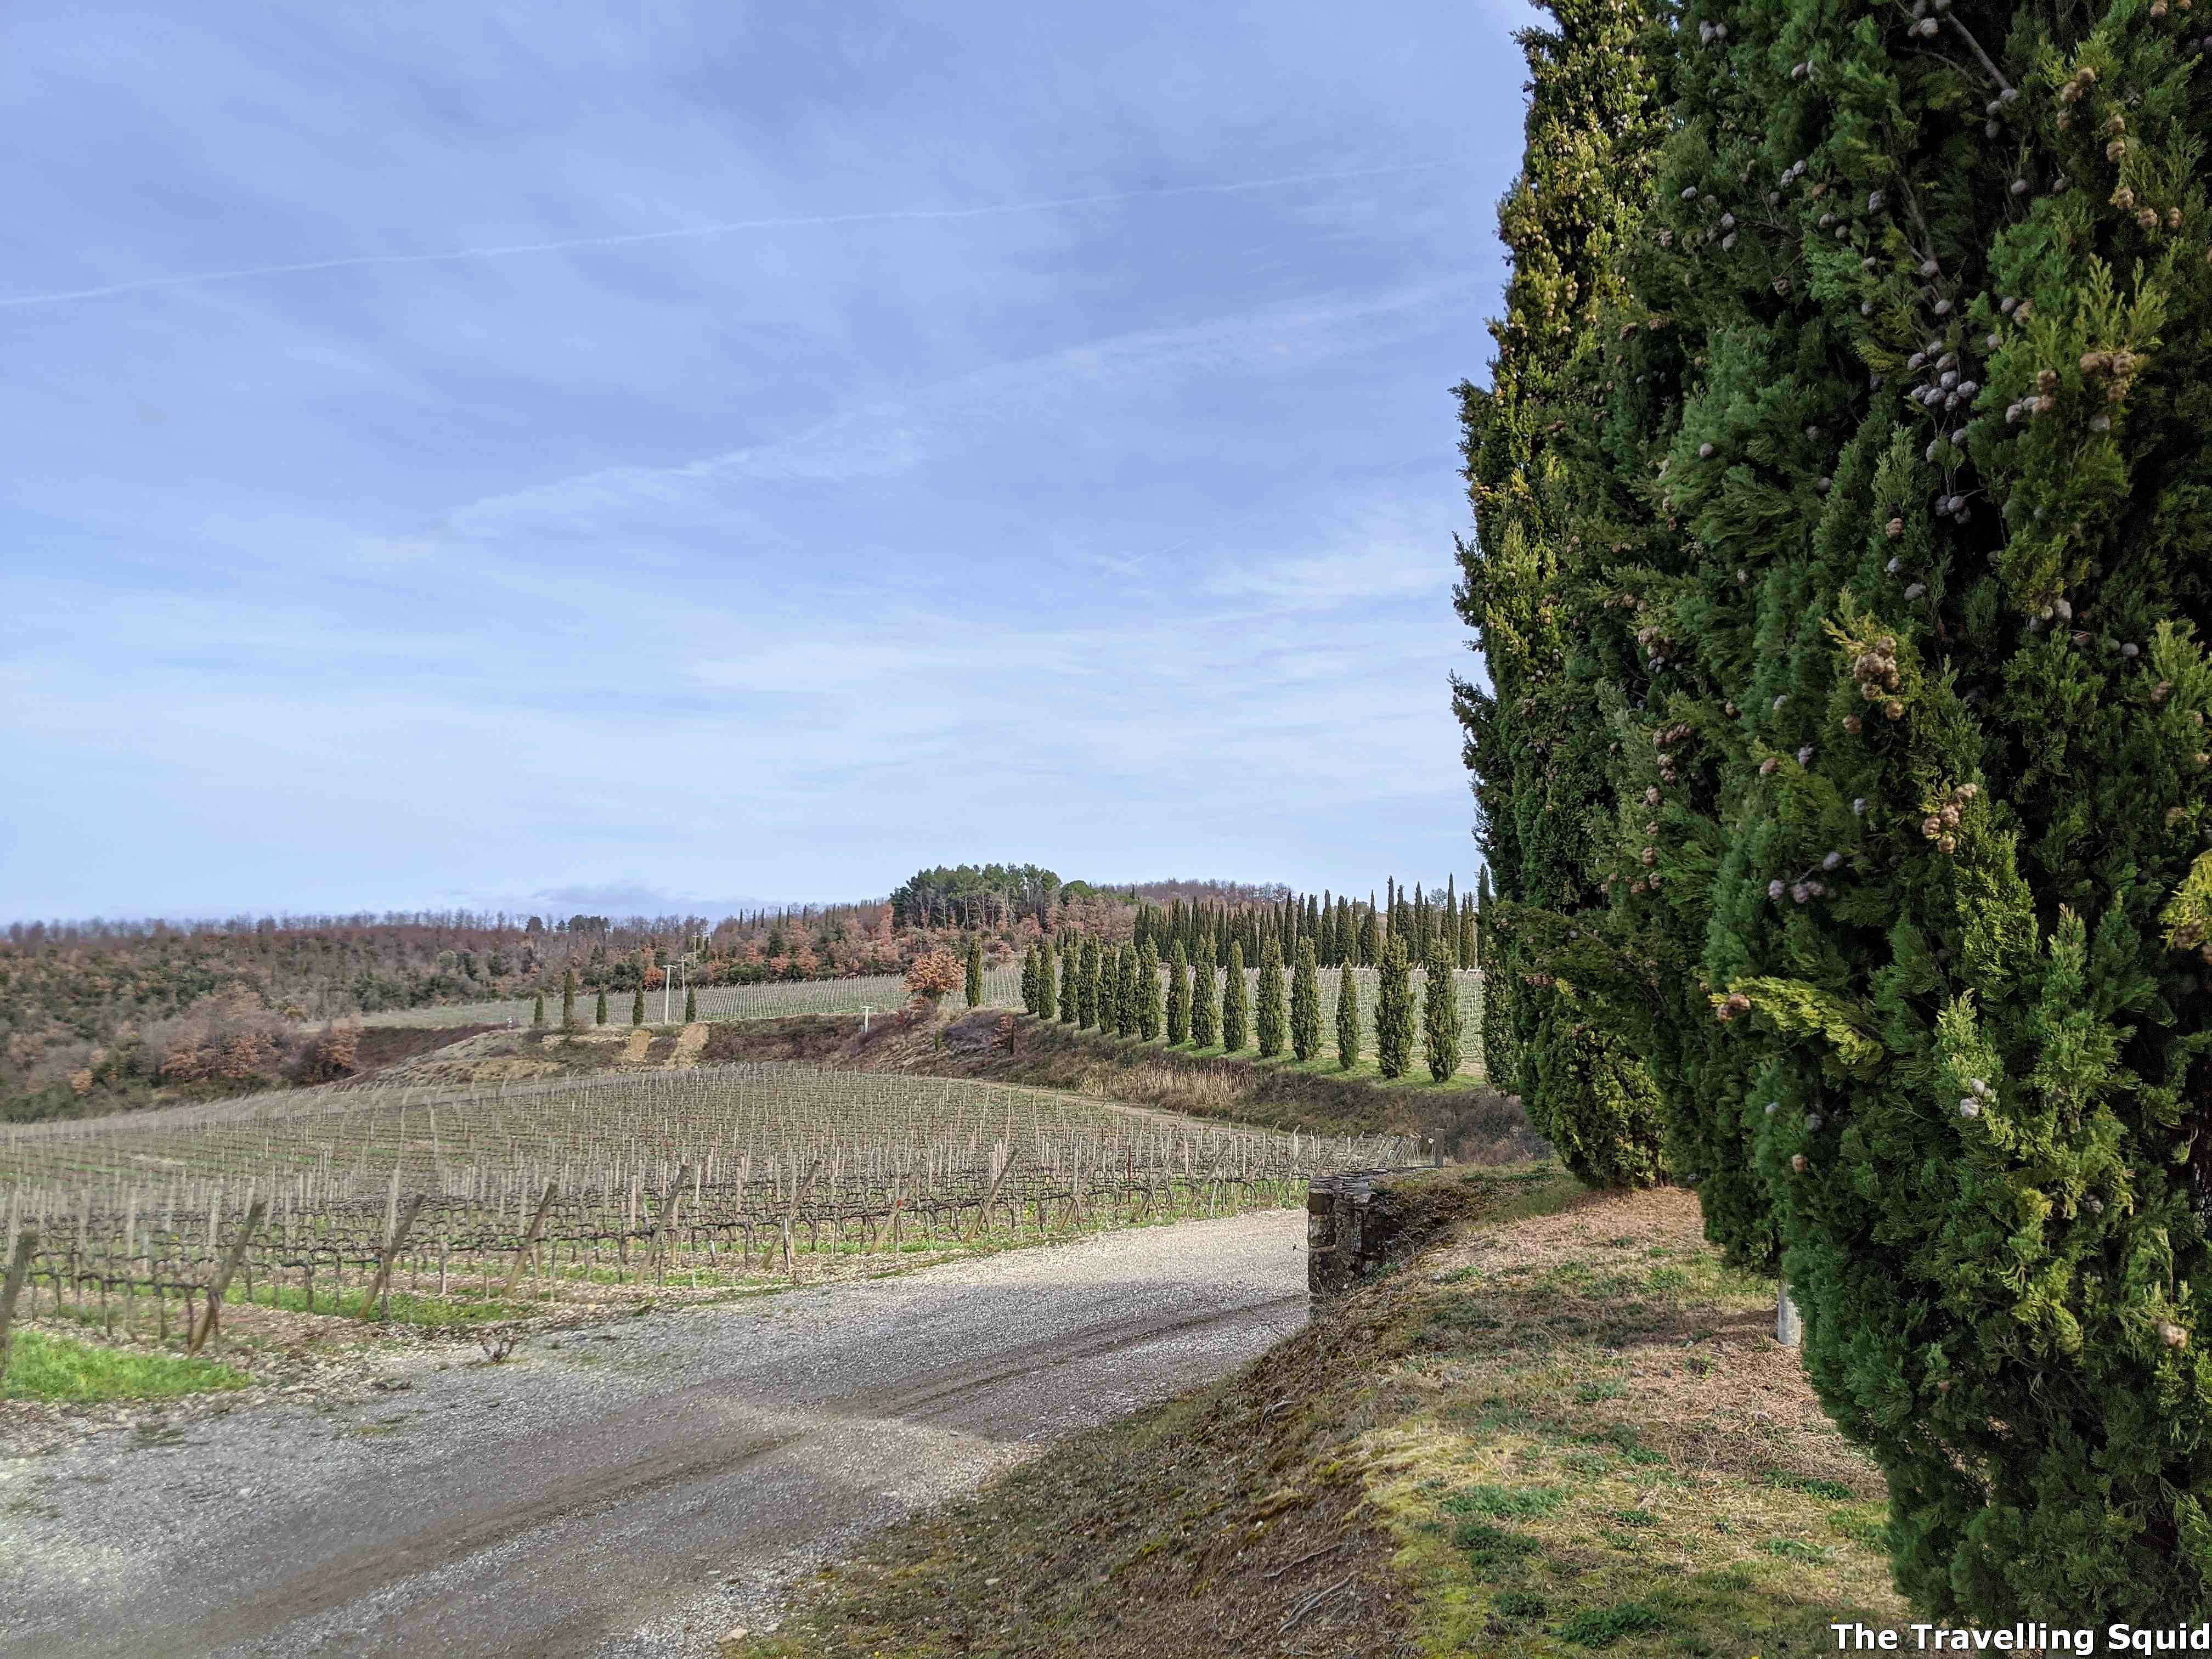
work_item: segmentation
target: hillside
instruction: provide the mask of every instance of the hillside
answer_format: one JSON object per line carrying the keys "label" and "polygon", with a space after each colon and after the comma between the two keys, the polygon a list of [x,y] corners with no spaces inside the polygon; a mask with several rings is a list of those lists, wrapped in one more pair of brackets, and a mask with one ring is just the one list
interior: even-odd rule
{"label": "hillside", "polygon": [[1548,1168],[1436,1173],[1443,1231],[1399,1272],[1350,1296],[1230,1381],[1058,1446],[977,1492],[873,1540],[854,1562],[820,1574],[773,1633],[733,1632],[721,1646],[728,1659],[935,1659],[957,1654],[1207,1659],[1231,1653],[1528,1655],[1596,1648],[1620,1656],[1828,1653],[1830,1619],[1901,1620],[1878,1538],[1885,1505],[1879,1475],[1821,1415],[1794,1356],[1771,1340],[1771,1283],[1729,1273],[1701,1237],[1694,1200],[1674,1189],[1595,1195]]}

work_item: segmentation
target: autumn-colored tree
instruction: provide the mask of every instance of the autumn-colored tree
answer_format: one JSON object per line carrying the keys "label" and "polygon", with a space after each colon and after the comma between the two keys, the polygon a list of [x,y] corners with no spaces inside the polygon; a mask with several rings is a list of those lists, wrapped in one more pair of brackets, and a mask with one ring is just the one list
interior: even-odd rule
{"label": "autumn-colored tree", "polygon": [[906,986],[913,996],[933,1009],[943,997],[962,985],[966,975],[963,963],[949,951],[939,948],[921,954],[904,975]]}

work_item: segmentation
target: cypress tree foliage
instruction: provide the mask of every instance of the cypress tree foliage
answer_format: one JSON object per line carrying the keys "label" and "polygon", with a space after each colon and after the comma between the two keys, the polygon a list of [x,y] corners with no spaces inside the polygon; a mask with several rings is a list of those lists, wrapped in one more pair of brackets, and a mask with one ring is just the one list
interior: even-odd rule
{"label": "cypress tree foliage", "polygon": [[[1594,402],[1586,382],[1600,372],[1597,318],[1625,303],[1622,252],[1640,223],[1661,125],[1654,80],[1637,48],[1646,14],[1614,0],[1553,0],[1551,27],[1521,33],[1532,75],[1523,172],[1499,209],[1500,234],[1515,257],[1506,314],[1492,330],[1498,349],[1490,390],[1459,387],[1476,542],[1458,544],[1463,580],[1455,597],[1462,618],[1480,631],[1490,688],[1455,681],[1455,708],[1466,732],[1465,759],[1474,774],[1487,875],[1498,884],[1485,900],[1486,1060],[1494,1085],[1517,1091],[1528,1119],[1576,1175],[1594,1185],[1644,1185],[1662,1175],[1665,1128],[1656,1086],[1626,1038],[1599,1018],[1585,977],[1544,960],[1565,920],[1602,906],[1597,838],[1613,830],[1612,729],[1597,714],[1602,684],[1577,654],[1576,550],[1588,544],[1620,552],[1628,544],[1592,523],[1583,433],[1562,433],[1562,410]],[[1411,945],[1425,951],[1425,921],[1417,896]]]}
{"label": "cypress tree foliage", "polygon": [[1282,1052],[1286,1034],[1282,954],[1275,937],[1269,936],[1263,944],[1258,979],[1255,1024],[1258,1052],[1264,1057],[1272,1057]]}
{"label": "cypress tree foliage", "polygon": [[1349,964],[1340,972],[1336,1013],[1336,1038],[1338,1063],[1340,1070],[1350,1070],[1358,1063],[1362,1042],[1358,987],[1356,972]]}
{"label": "cypress tree foliage", "polygon": [[2179,49],[2199,19],[2162,0],[2146,6],[1686,13],[1655,218],[1626,260],[1632,284],[1583,407],[1547,411],[1613,476],[1595,490],[1562,609],[1585,657],[1626,665],[1615,698],[1592,696],[1611,743],[1613,823],[1593,851],[1613,900],[1599,924],[1513,912],[1528,968],[1583,983],[1665,1088],[1675,1169],[1698,1181],[1709,1231],[1742,1259],[1774,1247],[1806,1316],[1805,1364],[1829,1411],[1884,1467],[1899,1587],[1937,1616],[2161,1626],[2197,1617],[2212,1595],[2212,1407],[2197,1311],[2209,1278],[2203,1130],[2212,1021],[2200,951],[2212,925],[2203,721],[2212,702],[2212,488],[2201,435],[2212,423],[2212,236],[2202,167],[2212,94]]}
{"label": "cypress tree foliage", "polygon": [[1025,953],[1020,981],[1022,1000],[1024,1012],[1034,1017],[1037,1011],[1038,957],[1036,945],[1032,945]]}
{"label": "cypress tree foliage", "polygon": [[1072,939],[1062,951],[1058,1003],[1060,1022],[1073,1026],[1079,1024],[1080,947]]}
{"label": "cypress tree foliage", "polygon": [[1231,943],[1223,991],[1221,1008],[1221,1045],[1224,1051],[1234,1052],[1243,1048],[1247,1036],[1249,1013],[1249,991],[1245,979],[1243,948],[1241,941]]}
{"label": "cypress tree foliage", "polygon": [[543,990],[539,989],[535,994],[532,1023],[533,1028],[544,1028],[545,1022],[545,1000]]}
{"label": "cypress tree foliage", "polygon": [[1056,970],[1052,944],[1048,939],[1040,941],[1037,948],[1036,995],[1036,1016],[1042,1021],[1052,1021],[1057,1018],[1057,999],[1055,992]]}
{"label": "cypress tree foliage", "polygon": [[1159,1037],[1165,1022],[1158,950],[1150,939],[1137,953],[1136,974],[1137,1034],[1147,1042]]}
{"label": "cypress tree foliage", "polygon": [[1462,1026],[1449,946],[1443,933],[1432,935],[1425,963],[1423,1018],[1424,1058],[1433,1079],[1440,1083],[1455,1075],[1460,1064]]}
{"label": "cypress tree foliage", "polygon": [[[2171,1625],[2212,1601],[2212,1398],[2196,1326],[2212,1271],[2203,1133],[2212,1027],[2196,931],[2211,890],[2202,720],[2212,702],[2212,484],[2202,436],[2212,422],[2212,227],[2203,184],[2212,91],[2180,50],[2195,20],[2176,4],[1850,15],[1806,7],[1713,19],[1674,71],[1676,127],[1633,280],[1692,366],[1653,506],[1680,526],[1662,579],[1638,584],[1679,675],[1622,750],[1657,787],[1662,903],[1681,881],[1719,1044],[1673,1108],[1715,1232],[1772,1229],[1807,1321],[1805,1366],[1837,1421],[1873,1449],[1889,1480],[1898,1583],[1936,1615]],[[1671,940],[1646,890],[1620,943]]]}
{"label": "cypress tree foliage", "polygon": [[1395,933],[1384,946],[1378,979],[1376,1008],[1376,1054],[1378,1068],[1386,1079],[1403,1075],[1410,1066],[1415,1020],[1406,940]]}
{"label": "cypress tree foliage", "polygon": [[1216,958],[1211,937],[1200,935],[1193,972],[1190,1023],[1191,1044],[1196,1048],[1213,1046],[1219,1030]]}
{"label": "cypress tree foliage", "polygon": [[594,1019],[595,1025],[604,1026],[608,1021],[609,1006],[605,987],[600,987],[597,993]]}
{"label": "cypress tree foliage", "polygon": [[563,971],[562,1029],[565,1031],[572,1031],[577,1029],[578,1024],[576,1014],[576,980],[574,968]]}
{"label": "cypress tree foliage", "polygon": [[1356,966],[1370,967],[1376,965],[1381,951],[1380,929],[1376,913],[1371,903],[1360,917],[1356,942]]}
{"label": "cypress tree foliage", "polygon": [[1115,1028],[1118,1035],[1127,1037],[1136,1034],[1139,1029],[1141,999],[1138,981],[1138,951],[1133,945],[1125,945],[1116,952],[1115,1000]]}
{"label": "cypress tree foliage", "polygon": [[1186,1043],[1191,1036],[1191,997],[1190,967],[1182,939],[1175,939],[1169,964],[1170,971],[1165,1012],[1165,1039],[1170,1046]]}
{"label": "cypress tree foliage", "polygon": [[645,1022],[645,1008],[644,992],[641,985],[635,990],[631,1014],[631,1023],[634,1028],[642,1026]]}
{"label": "cypress tree foliage", "polygon": [[696,1000],[695,988],[687,984],[684,1018],[686,1024],[695,1023],[697,1018]]}
{"label": "cypress tree foliage", "polygon": [[1086,939],[1082,944],[1077,980],[1078,1012],[1077,1024],[1083,1029],[1097,1028],[1100,1024],[1099,986],[1100,967],[1100,945],[1095,939]]}
{"label": "cypress tree foliage", "polygon": [[967,954],[964,988],[966,1006],[973,1008],[980,1006],[983,999],[983,958],[981,935],[971,936]]}
{"label": "cypress tree foliage", "polygon": [[1314,939],[1310,936],[1300,942],[1291,981],[1290,998],[1290,1042],[1294,1058],[1302,1063],[1310,1060],[1319,1050],[1321,1034],[1316,955]]}

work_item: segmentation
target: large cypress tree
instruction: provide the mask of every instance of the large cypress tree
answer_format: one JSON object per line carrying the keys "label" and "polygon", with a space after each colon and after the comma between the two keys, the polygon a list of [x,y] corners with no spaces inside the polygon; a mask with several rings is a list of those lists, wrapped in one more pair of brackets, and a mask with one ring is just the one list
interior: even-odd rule
{"label": "large cypress tree", "polygon": [[1285,1013],[1281,951],[1273,933],[1263,942],[1258,977],[1255,1028],[1258,1052],[1265,1058],[1280,1054],[1285,1040]]}
{"label": "large cypress tree", "polygon": [[1300,941],[1290,993],[1290,1042],[1294,1058],[1302,1063],[1310,1060],[1318,1051],[1320,1043],[1320,1019],[1316,956],[1314,939],[1310,936]]}
{"label": "large cypress tree", "polygon": [[1394,933],[1385,945],[1379,966],[1376,1022],[1376,1055],[1379,1072],[1388,1079],[1402,1076],[1409,1068],[1414,1034],[1414,1012],[1405,938]]}
{"label": "large cypress tree", "polygon": [[562,993],[562,1029],[565,1031],[573,1031],[577,1029],[576,1004],[576,980],[574,968],[564,969]]}
{"label": "large cypress tree", "polygon": [[1488,390],[1461,386],[1467,473],[1478,537],[1461,545],[1460,616],[1479,631],[1490,685],[1454,683],[1494,895],[1485,901],[1486,1060],[1493,1084],[1517,1091],[1529,1120],[1574,1173],[1595,1185],[1638,1185],[1660,1177],[1665,1132],[1656,1088],[1625,1038],[1599,1018],[1583,977],[1541,959],[1556,940],[1553,922],[1602,906],[1597,840],[1612,831],[1614,734],[1599,712],[1605,684],[1577,655],[1578,551],[1601,545],[1614,557],[1628,544],[1596,525],[1583,474],[1604,464],[1561,416],[1595,403],[1599,318],[1625,302],[1624,249],[1640,222],[1662,120],[1654,80],[1638,47],[1645,11],[1613,0],[1552,0],[1553,27],[1522,32],[1531,76],[1524,169],[1499,209],[1499,230],[1515,260]]}
{"label": "large cypress tree", "polygon": [[1201,933],[1193,971],[1190,1025],[1192,1047],[1205,1048],[1213,1046],[1218,1035],[1218,1004],[1217,999],[1217,966],[1211,934]]}
{"label": "large cypress tree", "polygon": [[1041,1021],[1048,1022],[1056,1019],[1058,1012],[1055,984],[1056,970],[1052,944],[1048,938],[1040,941],[1037,946],[1036,995],[1036,1016]]}
{"label": "large cypress tree", "polygon": [[1101,950],[1099,940],[1087,938],[1082,945],[1078,979],[1079,1005],[1078,1023],[1080,1028],[1090,1029],[1101,1025],[1100,996]]}
{"label": "large cypress tree", "polygon": [[641,1027],[645,1022],[645,1010],[644,992],[641,981],[640,985],[634,992],[631,1018],[632,1027]]}
{"label": "large cypress tree", "polygon": [[1189,1039],[1191,1030],[1191,990],[1189,965],[1182,940],[1178,937],[1174,942],[1170,959],[1165,1014],[1166,1041],[1170,1046],[1185,1044]]}
{"label": "large cypress tree", "polygon": [[542,1029],[545,1023],[545,1002],[544,992],[541,988],[535,994],[532,1022],[532,1027]]}
{"label": "large cypress tree", "polygon": [[971,1008],[978,1007],[983,1000],[983,956],[981,935],[973,935],[970,939],[967,953],[964,990],[966,1006]]}
{"label": "large cypress tree", "polygon": [[1359,993],[1356,969],[1348,963],[1340,970],[1335,1020],[1338,1063],[1340,1070],[1349,1070],[1357,1065],[1360,1056],[1363,1033],[1359,1012]]}
{"label": "large cypress tree", "polygon": [[1135,945],[1125,944],[1116,951],[1113,971],[1114,985],[1114,1028],[1118,1035],[1127,1037],[1137,1033],[1139,1019],[1139,1000],[1137,980],[1137,952]]}
{"label": "large cypress tree", "polygon": [[1245,978],[1243,948],[1241,941],[1231,943],[1223,991],[1221,1011],[1221,1044],[1224,1051],[1234,1052],[1244,1048],[1248,1030],[1249,993]]}
{"label": "large cypress tree", "polygon": [[1138,952],[1136,969],[1137,1012],[1137,1034],[1147,1042],[1159,1037],[1165,1022],[1158,951],[1150,937]]}
{"label": "large cypress tree", "polygon": [[1381,949],[1381,934],[1376,912],[1371,902],[1360,915],[1356,939],[1357,966],[1371,967],[1377,964]]}
{"label": "large cypress tree", "polygon": [[1033,945],[1025,952],[1020,982],[1022,1002],[1024,1012],[1034,1016],[1037,1010],[1038,957],[1036,946]]}
{"label": "large cypress tree", "polygon": [[1674,132],[1606,359],[1561,437],[1613,472],[1580,523],[1614,522],[1582,561],[1581,652],[1631,665],[1595,703],[1610,744],[1613,825],[1598,846],[1612,910],[1530,915],[1520,949],[1528,970],[1588,983],[1606,1021],[1651,1060],[1678,1127],[1668,1150],[1734,1254],[1781,1253],[1806,1319],[1804,1363],[1829,1411],[1884,1467],[1899,1586],[1937,1616],[2163,1626],[2200,1617],[2212,1594],[2212,1386],[2196,1325],[2209,1280],[2205,1122],[2212,1024],[2202,950],[2212,924],[2203,720],[2212,702],[2212,488],[2203,441],[2212,422],[2212,227],[2203,181],[2212,92],[2185,58],[2191,14],[2164,0],[2148,5],[1689,11],[1668,75]]}
{"label": "large cypress tree", "polygon": [[1450,963],[1450,951],[1445,934],[1439,931],[1431,935],[1425,973],[1423,1020],[1424,1057],[1432,1079],[1441,1083],[1455,1074],[1460,1063],[1462,1024],[1457,1001],[1457,987]]}
{"label": "large cypress tree", "polygon": [[595,1024],[603,1026],[607,1023],[609,1010],[607,994],[605,987],[601,985],[597,993],[594,1019]]}
{"label": "large cypress tree", "polygon": [[696,1022],[697,1015],[696,989],[687,982],[684,1018],[686,1024]]}
{"label": "large cypress tree", "polygon": [[1079,1024],[1080,946],[1071,938],[1063,947],[1060,957],[1060,981],[1058,1000],[1060,1023],[1074,1025]]}

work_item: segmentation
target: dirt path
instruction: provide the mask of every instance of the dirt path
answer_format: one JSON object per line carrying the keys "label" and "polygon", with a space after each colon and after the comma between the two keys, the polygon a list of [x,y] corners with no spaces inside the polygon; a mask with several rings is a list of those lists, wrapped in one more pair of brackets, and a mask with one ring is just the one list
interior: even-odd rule
{"label": "dirt path", "polygon": [[873,1528],[986,1478],[1060,1436],[1231,1370],[1305,1322],[1303,1213],[1279,1211],[1112,1235],[862,1284],[649,1319],[545,1343],[497,1366],[418,1361],[400,1391],[363,1407],[269,1408],[193,1424],[180,1442],[113,1431],[52,1455],[0,1463],[0,1508],[11,1546],[0,1560],[0,1654],[32,1656],[409,1654],[702,1659],[732,1626],[758,1627],[781,1583]]}

